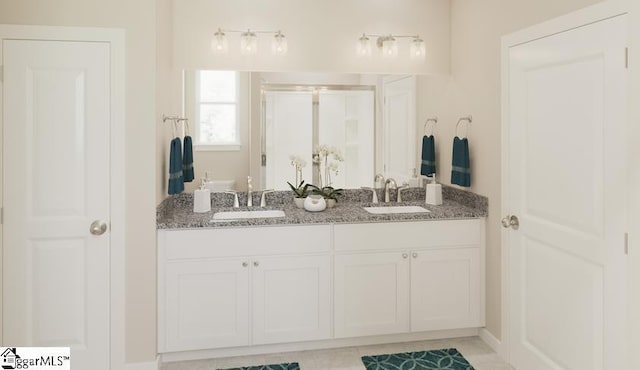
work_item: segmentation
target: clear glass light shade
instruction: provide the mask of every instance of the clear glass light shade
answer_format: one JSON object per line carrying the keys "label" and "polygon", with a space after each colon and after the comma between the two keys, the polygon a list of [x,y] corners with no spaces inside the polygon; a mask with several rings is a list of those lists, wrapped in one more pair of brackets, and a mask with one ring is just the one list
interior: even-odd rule
{"label": "clear glass light shade", "polygon": [[283,55],[287,53],[288,49],[288,45],[286,37],[281,33],[279,31],[274,37],[272,41],[272,53],[275,55]]}
{"label": "clear glass light shade", "polygon": [[394,58],[398,56],[398,47],[396,39],[390,36],[388,36],[382,40],[382,50],[383,58]]}
{"label": "clear glass light shade", "polygon": [[418,60],[424,60],[426,56],[426,48],[425,43],[422,39],[418,38],[414,38],[411,42],[410,47],[410,55],[411,59]]}
{"label": "clear glass light shade", "polygon": [[363,34],[358,40],[356,46],[356,52],[359,57],[367,57],[371,56],[372,51],[371,44],[369,37]]}
{"label": "clear glass light shade", "polygon": [[217,54],[226,54],[228,51],[228,42],[225,33],[224,33],[220,30],[218,30],[214,35],[211,45],[212,49],[213,52]]}
{"label": "clear glass light shade", "polygon": [[240,38],[241,54],[244,55],[252,55],[257,53],[257,38],[256,34],[250,31],[242,33]]}

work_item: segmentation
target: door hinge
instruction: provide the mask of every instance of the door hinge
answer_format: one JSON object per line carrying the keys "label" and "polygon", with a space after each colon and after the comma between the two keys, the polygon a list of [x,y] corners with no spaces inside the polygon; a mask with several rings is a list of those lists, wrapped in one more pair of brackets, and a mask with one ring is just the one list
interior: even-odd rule
{"label": "door hinge", "polygon": [[629,237],[628,233],[625,233],[624,238],[624,251],[625,255],[628,255],[629,253]]}
{"label": "door hinge", "polygon": [[624,64],[625,62],[625,68],[628,69],[629,67],[629,48],[627,47],[625,47],[625,59]]}

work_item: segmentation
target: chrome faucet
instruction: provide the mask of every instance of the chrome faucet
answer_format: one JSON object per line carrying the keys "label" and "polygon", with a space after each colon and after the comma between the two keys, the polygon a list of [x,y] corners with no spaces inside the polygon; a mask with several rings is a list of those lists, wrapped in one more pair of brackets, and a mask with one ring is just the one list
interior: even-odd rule
{"label": "chrome faucet", "polygon": [[251,176],[247,176],[247,206],[250,207],[253,205],[252,198],[252,178]]}
{"label": "chrome faucet", "polygon": [[385,192],[385,203],[388,203],[390,200],[389,190],[391,184],[393,189],[397,189],[397,185],[396,181],[392,178],[388,178],[387,180],[386,178],[384,190]]}
{"label": "chrome faucet", "polygon": [[274,192],[274,190],[273,189],[269,189],[267,190],[263,190],[261,194],[260,205],[260,207],[265,207],[266,205],[266,194]]}
{"label": "chrome faucet", "polygon": [[376,174],[374,178],[374,188],[378,188],[378,183],[384,183],[385,181],[385,179],[383,175],[381,174]]}

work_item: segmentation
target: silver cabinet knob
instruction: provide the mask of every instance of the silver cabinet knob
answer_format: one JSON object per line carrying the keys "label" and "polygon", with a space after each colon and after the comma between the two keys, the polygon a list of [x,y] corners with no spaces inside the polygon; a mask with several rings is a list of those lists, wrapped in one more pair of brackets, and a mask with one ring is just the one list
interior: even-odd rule
{"label": "silver cabinet knob", "polygon": [[403,253],[402,256],[403,259],[407,259],[408,258],[408,254],[407,253]]}
{"label": "silver cabinet knob", "polygon": [[412,257],[415,258],[419,257],[418,256],[418,253],[414,253],[416,252],[412,253]]}
{"label": "silver cabinet knob", "polygon": [[244,261],[246,262],[242,262],[242,266],[245,267],[249,266],[248,265],[248,262]]}
{"label": "silver cabinet knob", "polygon": [[518,230],[519,228],[519,220],[517,216],[513,215],[506,215],[501,221],[502,226],[505,228],[511,228],[514,230]]}
{"label": "silver cabinet knob", "polygon": [[253,264],[253,266],[258,267],[259,266],[259,262],[258,261],[254,261]]}
{"label": "silver cabinet knob", "polygon": [[107,224],[104,222],[100,220],[96,220],[91,223],[90,228],[90,233],[93,235],[97,235],[97,236],[101,235],[105,233],[107,229]]}

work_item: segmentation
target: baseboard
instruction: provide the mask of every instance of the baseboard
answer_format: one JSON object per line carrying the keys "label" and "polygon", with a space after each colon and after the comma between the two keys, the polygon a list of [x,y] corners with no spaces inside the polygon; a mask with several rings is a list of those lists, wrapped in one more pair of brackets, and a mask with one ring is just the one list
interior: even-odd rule
{"label": "baseboard", "polygon": [[154,360],[156,361],[145,362],[129,363],[125,364],[125,366],[124,370],[158,370],[160,367],[159,357],[158,357]]}
{"label": "baseboard", "polygon": [[459,329],[399,334],[350,338],[332,339],[317,341],[262,345],[204,350],[195,351],[173,352],[164,353],[160,355],[160,359],[161,363],[227,357],[255,355],[286,352],[327,349],[356,346],[429,340],[479,336],[478,328],[468,328],[464,329]]}
{"label": "baseboard", "polygon": [[497,353],[505,362],[507,357],[505,352],[501,341],[497,339],[494,335],[485,328],[481,328],[479,331],[479,337]]}

